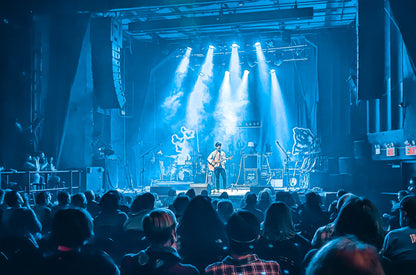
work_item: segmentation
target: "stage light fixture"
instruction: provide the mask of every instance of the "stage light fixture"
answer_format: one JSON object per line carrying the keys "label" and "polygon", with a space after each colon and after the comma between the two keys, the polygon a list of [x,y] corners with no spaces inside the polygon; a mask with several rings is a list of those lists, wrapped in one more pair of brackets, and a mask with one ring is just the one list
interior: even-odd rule
{"label": "stage light fixture", "polygon": [[239,46],[235,43],[233,43],[232,46],[232,48],[239,48]]}
{"label": "stage light fixture", "polygon": [[259,47],[261,45],[260,42],[256,42],[254,45],[255,47]]}
{"label": "stage light fixture", "polygon": [[216,48],[212,45],[209,45],[209,49],[214,49]]}
{"label": "stage light fixture", "polygon": [[271,69],[270,72],[270,73],[274,74],[275,73],[275,69]]}
{"label": "stage light fixture", "polygon": [[249,74],[250,73],[249,70],[244,70],[244,74]]}

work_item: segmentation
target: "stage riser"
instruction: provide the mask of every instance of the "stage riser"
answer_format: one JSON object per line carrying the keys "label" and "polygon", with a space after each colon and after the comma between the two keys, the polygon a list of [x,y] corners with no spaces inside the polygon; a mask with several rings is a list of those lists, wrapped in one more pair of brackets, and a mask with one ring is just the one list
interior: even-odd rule
{"label": "stage riser", "polygon": [[201,191],[205,189],[207,189],[207,184],[201,183],[186,182],[176,181],[168,181],[164,182],[160,181],[160,182],[153,183],[151,187],[150,188],[150,192],[155,193],[156,193],[160,196],[167,196],[170,189],[175,189],[176,193],[185,192],[191,188],[195,190],[196,195],[200,195]]}

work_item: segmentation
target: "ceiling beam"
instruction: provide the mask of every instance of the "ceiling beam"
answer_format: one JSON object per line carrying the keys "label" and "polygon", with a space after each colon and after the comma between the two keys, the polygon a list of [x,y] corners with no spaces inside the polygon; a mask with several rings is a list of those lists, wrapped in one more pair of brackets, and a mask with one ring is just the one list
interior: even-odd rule
{"label": "ceiling beam", "polygon": [[285,9],[259,12],[239,13],[210,16],[190,17],[178,19],[174,19],[158,20],[142,22],[141,21],[129,23],[128,28],[129,32],[135,33],[136,32],[146,32],[168,30],[176,30],[190,28],[199,28],[203,27],[227,25],[249,23],[258,23],[273,22],[285,20],[291,21],[289,20],[312,19],[313,17],[313,7],[308,7],[306,8],[301,8]]}

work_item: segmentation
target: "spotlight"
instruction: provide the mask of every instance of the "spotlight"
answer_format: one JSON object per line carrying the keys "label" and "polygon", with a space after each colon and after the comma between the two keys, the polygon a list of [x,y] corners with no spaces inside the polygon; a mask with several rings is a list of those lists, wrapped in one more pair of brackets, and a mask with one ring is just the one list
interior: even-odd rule
{"label": "spotlight", "polygon": [[187,47],[186,49],[187,51],[191,51],[193,49],[191,47]]}
{"label": "spotlight", "polygon": [[235,43],[233,43],[232,46],[232,48],[238,48],[239,46]]}
{"label": "spotlight", "polygon": [[244,74],[247,74],[248,76],[249,72],[248,70],[244,70]]}
{"label": "spotlight", "polygon": [[274,61],[274,65],[279,66],[283,63],[283,60],[279,58],[280,59],[278,59]]}
{"label": "spotlight", "polygon": [[273,73],[271,74],[275,73],[275,69],[271,69],[270,72],[271,73]]}
{"label": "spotlight", "polygon": [[209,45],[209,49],[214,49],[216,48],[212,45]]}
{"label": "spotlight", "polygon": [[275,47],[274,42],[273,40],[268,40],[270,41],[266,41],[266,44],[267,48],[274,48]]}
{"label": "spotlight", "polygon": [[256,42],[254,45],[255,47],[259,47],[261,45],[260,42]]}

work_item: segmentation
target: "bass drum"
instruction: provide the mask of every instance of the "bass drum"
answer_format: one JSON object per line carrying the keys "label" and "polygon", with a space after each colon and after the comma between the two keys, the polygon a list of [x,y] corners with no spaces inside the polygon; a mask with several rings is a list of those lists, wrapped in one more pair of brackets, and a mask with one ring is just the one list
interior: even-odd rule
{"label": "bass drum", "polygon": [[181,168],[178,173],[177,176],[177,180],[180,181],[191,181],[192,179],[192,170],[188,168]]}

